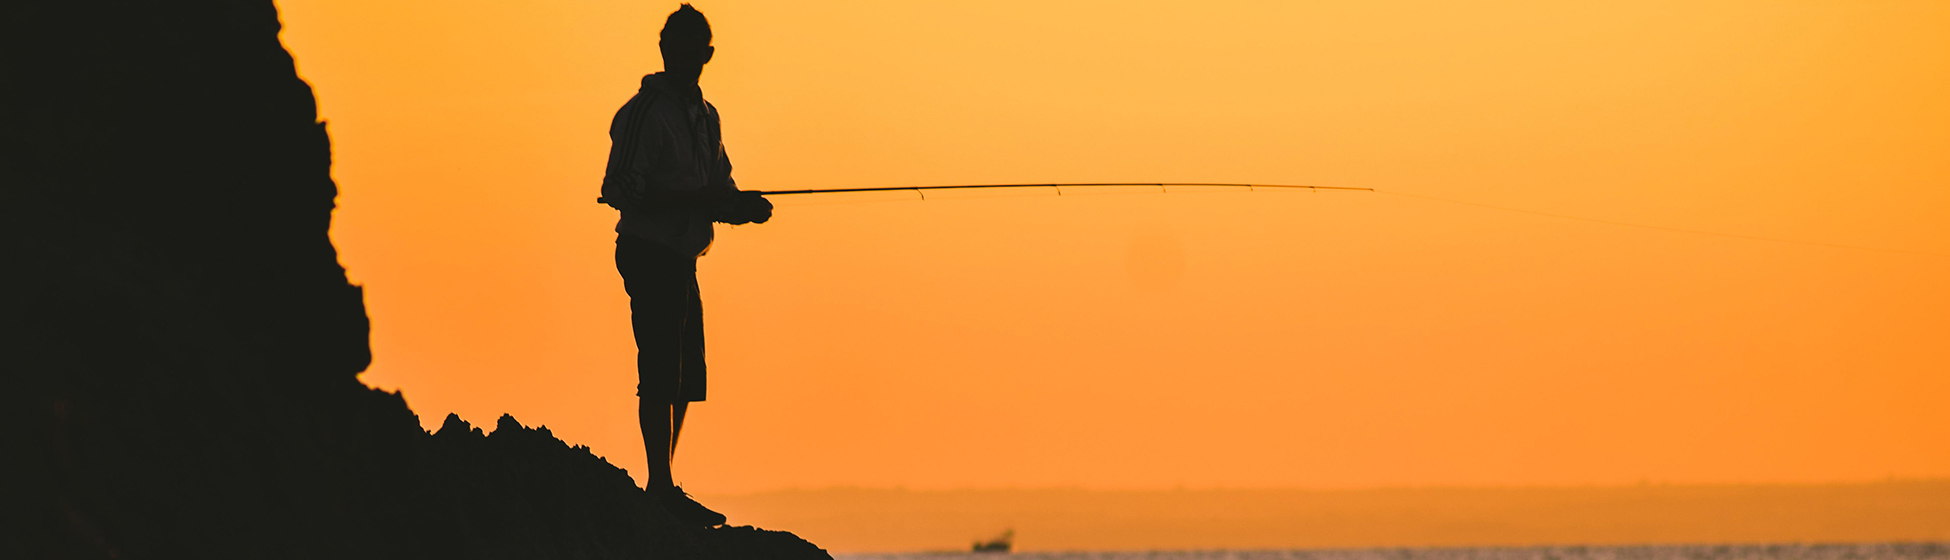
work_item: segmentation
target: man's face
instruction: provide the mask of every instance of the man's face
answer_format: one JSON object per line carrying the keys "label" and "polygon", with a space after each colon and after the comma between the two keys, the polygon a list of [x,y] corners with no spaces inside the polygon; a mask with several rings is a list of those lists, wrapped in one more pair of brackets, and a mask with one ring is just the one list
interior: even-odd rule
{"label": "man's face", "polygon": [[702,44],[678,42],[660,42],[660,49],[667,69],[686,68],[700,68],[710,61],[715,52],[715,48],[707,44]]}

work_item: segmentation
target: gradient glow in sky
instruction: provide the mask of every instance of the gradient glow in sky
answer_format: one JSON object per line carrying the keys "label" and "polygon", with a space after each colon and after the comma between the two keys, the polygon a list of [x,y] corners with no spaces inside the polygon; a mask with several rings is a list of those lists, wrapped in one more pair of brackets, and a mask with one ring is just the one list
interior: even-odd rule
{"label": "gradient glow in sky", "polygon": [[[675,473],[691,490],[717,494],[790,487],[1313,487],[1831,481],[1950,476],[1950,119],[1950,5],[1939,2],[698,2],[716,29],[717,58],[704,73],[741,186],[760,189],[1052,181],[1223,181],[1344,185],[1636,224],[1909,251],[1858,250],[1616,226],[1379,193],[1197,192],[1058,197],[1032,192],[782,198],[772,224],[726,228],[701,267],[712,373],[710,401],[693,407]],[[628,305],[612,263],[614,211],[594,203],[608,150],[607,123],[643,74],[660,69],[654,35],[675,2],[281,1],[284,35],[331,126],[341,195],[332,234],[353,279],[366,287],[376,360],[364,381],[401,391],[430,428],[449,411],[482,425],[507,412],[641,472]]]}

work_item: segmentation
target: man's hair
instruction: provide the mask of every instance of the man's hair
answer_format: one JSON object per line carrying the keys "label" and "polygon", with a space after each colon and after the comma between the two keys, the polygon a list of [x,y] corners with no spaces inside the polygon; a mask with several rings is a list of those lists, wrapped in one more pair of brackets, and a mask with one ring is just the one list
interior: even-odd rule
{"label": "man's hair", "polygon": [[712,33],[709,24],[704,15],[686,2],[680,8],[669,15],[659,37],[663,42],[681,45],[707,46],[711,43]]}

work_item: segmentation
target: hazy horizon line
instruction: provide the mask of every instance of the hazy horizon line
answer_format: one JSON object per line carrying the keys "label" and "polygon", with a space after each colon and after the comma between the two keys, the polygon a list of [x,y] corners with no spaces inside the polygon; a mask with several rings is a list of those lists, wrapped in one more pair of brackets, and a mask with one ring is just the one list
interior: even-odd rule
{"label": "hazy horizon line", "polygon": [[[1300,551],[1320,552],[1386,550],[1552,549],[1583,548],[1634,548],[1755,547],[1769,547],[1784,546],[1807,547],[1871,546],[1876,545],[1950,545],[1950,539],[1924,540],[1871,540],[1867,541],[1837,540],[1796,541],[1792,540],[1766,541],[1612,542],[1577,542],[1495,545],[1421,545],[1387,546],[1201,547],[1191,548],[1111,548],[1035,549],[1011,551],[1013,555],[1049,555],[1107,553],[1146,553],[1167,552],[1190,553],[1213,552],[1267,552]],[[896,551],[832,551],[834,557],[869,556],[961,555],[970,553],[964,550],[943,548]]]}
{"label": "hazy horizon line", "polygon": [[1867,486],[1891,484],[1950,484],[1950,476],[1908,477],[1891,476],[1885,478],[1824,481],[1658,481],[1567,484],[1477,484],[1380,485],[1335,487],[1321,486],[1209,486],[1135,487],[1068,485],[1026,486],[963,486],[943,487],[895,485],[875,486],[846,484],[810,487],[795,486],[760,490],[725,492],[702,492],[707,495],[735,496],[801,492],[855,491],[883,491],[927,493],[1035,491],[1059,491],[1101,493],[1152,493],[1230,491],[1339,493],[1344,492],[1420,490],[1547,490],[1624,489],[1654,487],[1816,487]]}

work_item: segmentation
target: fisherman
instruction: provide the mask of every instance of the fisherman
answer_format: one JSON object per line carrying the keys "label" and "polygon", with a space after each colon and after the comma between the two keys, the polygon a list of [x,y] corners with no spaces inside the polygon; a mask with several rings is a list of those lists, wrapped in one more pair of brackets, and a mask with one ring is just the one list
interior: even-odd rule
{"label": "fisherman", "polygon": [[650,468],[644,481],[646,496],[682,523],[707,527],[723,524],[726,517],[699,504],[675,484],[671,466],[689,403],[705,400],[706,376],[701,304],[695,264],[713,242],[713,223],[763,223],[770,218],[773,206],[758,193],[737,190],[722,143],[718,113],[702,96],[697,80],[714,53],[708,20],[686,3],[668,16],[659,38],[665,71],[643,77],[640,90],[615,114],[610,130],[612,145],[600,200],[620,210],[615,261],[630,301],[638,357],[640,422]]}

